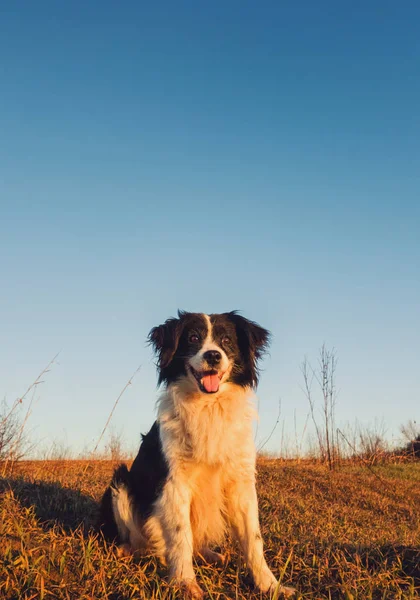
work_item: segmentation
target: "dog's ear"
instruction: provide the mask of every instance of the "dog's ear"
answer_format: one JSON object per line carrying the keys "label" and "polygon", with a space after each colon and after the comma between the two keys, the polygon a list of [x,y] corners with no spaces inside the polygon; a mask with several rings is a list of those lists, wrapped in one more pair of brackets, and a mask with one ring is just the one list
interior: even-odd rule
{"label": "dog's ear", "polygon": [[244,361],[248,363],[250,384],[255,387],[258,383],[258,361],[268,349],[271,336],[270,332],[262,327],[258,324],[243,317],[235,311],[228,313],[230,319],[235,325],[238,342]]}
{"label": "dog's ear", "polygon": [[158,365],[159,370],[165,369],[171,362],[178,347],[179,341],[182,331],[182,318],[185,313],[178,311],[179,318],[170,318],[165,321],[165,323],[153,328],[148,335],[148,343],[152,345],[155,352],[158,358]]}
{"label": "dog's ear", "polygon": [[166,368],[170,363],[177,349],[179,341],[179,319],[174,318],[170,318],[160,325],[151,330],[148,337],[148,341],[152,346],[158,358],[158,368],[161,369]]}

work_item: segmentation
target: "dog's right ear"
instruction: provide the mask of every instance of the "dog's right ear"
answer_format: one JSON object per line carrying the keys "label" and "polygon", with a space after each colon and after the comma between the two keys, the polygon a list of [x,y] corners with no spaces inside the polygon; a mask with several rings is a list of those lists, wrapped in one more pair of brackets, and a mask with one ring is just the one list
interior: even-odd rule
{"label": "dog's right ear", "polygon": [[[148,343],[152,345],[155,352],[158,358],[157,366],[159,370],[165,369],[170,364],[177,349],[182,330],[181,318],[169,318],[162,324],[152,329],[148,336]],[[180,317],[183,315],[179,313]]]}

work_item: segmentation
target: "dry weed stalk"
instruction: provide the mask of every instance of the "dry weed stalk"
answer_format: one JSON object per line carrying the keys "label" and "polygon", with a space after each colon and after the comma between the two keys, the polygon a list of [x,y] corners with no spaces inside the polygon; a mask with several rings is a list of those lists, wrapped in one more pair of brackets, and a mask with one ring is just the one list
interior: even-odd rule
{"label": "dry weed stalk", "polygon": [[[94,456],[105,433],[108,427],[114,412],[120,400],[127,388],[131,385],[134,378],[141,369],[141,364],[133,374],[123,388],[115,401],[107,420],[104,427],[92,452],[91,451],[90,459]],[[87,462],[84,471],[84,474],[89,466],[89,462]]]}
{"label": "dry weed stalk", "polygon": [[[304,382],[304,386],[303,390],[309,402],[311,417],[315,427],[321,458],[322,461],[327,463],[330,470],[332,470],[338,458],[338,447],[334,437],[335,427],[335,411],[337,394],[335,382],[335,375],[337,364],[337,358],[335,349],[328,350],[324,342],[319,352],[318,371],[313,368],[306,357],[301,365],[301,370]],[[318,384],[322,397],[322,428],[319,424],[315,412],[316,404],[312,389],[314,378]]]}
{"label": "dry weed stalk", "polygon": [[[3,476],[5,476],[10,465],[11,471],[17,459],[22,458],[16,453],[22,441],[25,426],[26,426],[31,410],[33,399],[33,395],[32,397],[21,425],[17,430],[12,424],[13,434],[9,439],[10,447],[7,454],[3,469]],[[24,400],[31,390],[35,393],[37,386],[44,383],[43,376],[50,372],[50,368],[55,362],[60,353],[58,352],[37,377],[29,386],[23,395],[17,398],[9,411],[0,422],[0,429],[5,432],[11,426],[13,417],[16,409]]]}
{"label": "dry weed stalk", "polygon": [[281,414],[281,399],[280,397],[278,404],[278,413],[277,418],[273,427],[270,433],[266,439],[258,446],[257,450],[258,454],[261,451],[271,438],[275,431],[279,423]]}
{"label": "dry weed stalk", "polygon": [[52,365],[56,360],[60,353],[57,353],[54,357],[48,364],[41,372],[35,380],[36,381],[32,382],[24,394],[16,399],[12,406],[12,407],[8,414],[4,417],[0,423],[0,427],[9,419],[19,404],[21,404],[29,392],[35,387],[40,384],[45,382],[40,378],[49,372]]}

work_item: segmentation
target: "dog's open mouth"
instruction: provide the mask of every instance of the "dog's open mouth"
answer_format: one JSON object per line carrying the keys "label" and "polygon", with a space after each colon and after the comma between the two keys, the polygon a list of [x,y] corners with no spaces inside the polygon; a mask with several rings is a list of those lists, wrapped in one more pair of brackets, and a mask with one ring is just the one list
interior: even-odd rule
{"label": "dog's open mouth", "polygon": [[219,373],[217,370],[197,371],[190,366],[192,372],[199,386],[201,391],[207,393],[216,393],[219,389],[223,373]]}

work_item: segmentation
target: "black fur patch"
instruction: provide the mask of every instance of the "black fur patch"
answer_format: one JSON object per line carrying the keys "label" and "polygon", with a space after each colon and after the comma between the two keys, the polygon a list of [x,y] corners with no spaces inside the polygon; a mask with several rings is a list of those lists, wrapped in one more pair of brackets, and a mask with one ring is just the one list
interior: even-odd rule
{"label": "black fur patch", "polygon": [[185,362],[186,358],[196,353],[199,349],[200,345],[191,344],[188,339],[192,331],[199,334],[200,339],[205,339],[207,331],[207,323],[204,316],[198,313],[189,313],[182,311],[178,311],[178,318],[171,318],[167,320],[161,325],[152,329],[148,337],[149,344],[152,344],[158,358],[157,366],[158,370],[158,384],[176,381],[181,375],[186,375]]}
{"label": "black fur patch", "polygon": [[98,528],[102,533],[107,540],[113,541],[118,539],[118,531],[116,523],[114,518],[112,506],[112,494],[111,487],[108,487],[105,492],[101,500],[99,512],[98,524]]}
{"label": "black fur patch", "polygon": [[126,486],[129,490],[130,484],[130,474],[126,464],[121,464],[114,472],[113,477],[111,483],[111,488],[117,488],[122,486]]}
{"label": "black fur patch", "polygon": [[211,318],[217,320],[220,316],[224,317],[229,323],[233,323],[235,327],[237,339],[237,347],[238,351],[235,356],[234,366],[230,380],[238,385],[245,387],[250,386],[255,388],[258,384],[259,371],[258,368],[258,362],[267,350],[270,340],[270,333],[265,329],[256,323],[245,318],[238,314],[236,310],[222,315],[211,315]]}
{"label": "black fur patch", "polygon": [[142,518],[146,518],[150,515],[153,504],[156,500],[161,492],[167,478],[169,472],[167,463],[163,453],[159,433],[159,426],[156,421],[150,430],[146,435],[142,436],[142,442],[138,453],[133,463],[130,471],[131,483],[134,500]]}

